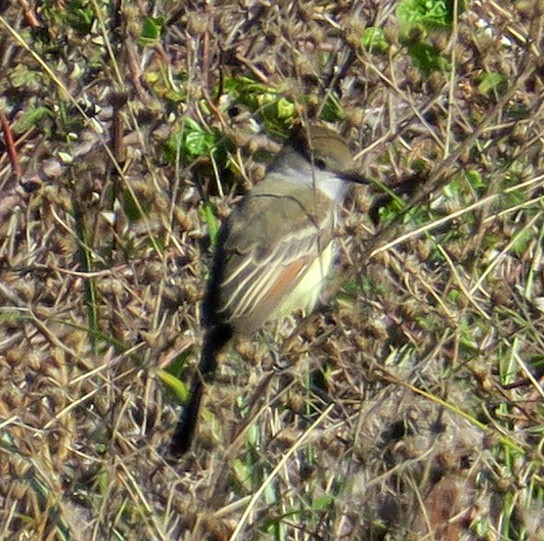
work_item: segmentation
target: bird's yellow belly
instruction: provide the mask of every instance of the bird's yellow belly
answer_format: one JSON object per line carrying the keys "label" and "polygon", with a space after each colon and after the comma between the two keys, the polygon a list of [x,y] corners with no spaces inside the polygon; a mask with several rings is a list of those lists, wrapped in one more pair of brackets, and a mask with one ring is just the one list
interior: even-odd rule
{"label": "bird's yellow belly", "polygon": [[330,242],[327,247],[323,249],[320,255],[298,280],[298,283],[286,299],[281,303],[273,314],[267,319],[275,319],[289,314],[296,310],[302,310],[307,314],[312,311],[319,299],[327,277],[331,269],[335,252],[333,242]]}

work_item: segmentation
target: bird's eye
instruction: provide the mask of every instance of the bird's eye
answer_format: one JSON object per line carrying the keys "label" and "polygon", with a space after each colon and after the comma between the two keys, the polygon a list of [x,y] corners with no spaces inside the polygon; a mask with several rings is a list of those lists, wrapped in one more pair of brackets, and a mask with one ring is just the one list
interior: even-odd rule
{"label": "bird's eye", "polygon": [[314,165],[318,168],[322,170],[323,170],[326,168],[327,164],[325,159],[320,157],[314,157]]}
{"label": "bird's eye", "polygon": [[229,108],[227,112],[230,117],[233,118],[239,115],[240,113],[241,112],[239,107],[235,105],[234,105],[230,107]]}

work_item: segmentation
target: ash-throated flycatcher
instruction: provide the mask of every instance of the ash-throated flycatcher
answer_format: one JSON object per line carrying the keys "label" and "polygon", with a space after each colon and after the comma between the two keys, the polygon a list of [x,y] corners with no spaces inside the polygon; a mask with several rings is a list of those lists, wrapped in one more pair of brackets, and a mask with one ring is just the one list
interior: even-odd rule
{"label": "ash-throated flycatcher", "polygon": [[313,309],[318,300],[335,255],[334,231],[338,213],[348,191],[349,182],[366,182],[355,170],[352,155],[344,138],[327,128],[315,125],[299,131],[278,155],[269,168],[264,179],[240,200],[221,229],[213,263],[213,268],[203,306],[204,343],[198,373],[193,381],[190,400],[183,411],[172,441],[171,450],[174,455],[181,455],[190,448],[196,424],[205,381],[210,379],[216,367],[216,356],[235,334],[250,335],[259,329],[267,321],[300,309],[308,313]]}

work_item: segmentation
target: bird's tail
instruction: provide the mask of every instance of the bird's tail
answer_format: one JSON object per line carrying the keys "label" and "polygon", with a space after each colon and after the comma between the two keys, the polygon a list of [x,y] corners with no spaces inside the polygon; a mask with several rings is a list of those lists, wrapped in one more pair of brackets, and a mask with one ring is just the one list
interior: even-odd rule
{"label": "bird's tail", "polygon": [[233,331],[229,325],[219,325],[208,330],[205,335],[203,348],[197,375],[195,374],[191,389],[191,395],[188,404],[184,407],[174,433],[171,443],[170,451],[175,456],[180,456],[186,453],[190,449],[198,419],[199,410],[204,388],[204,384],[212,380],[217,364],[217,355],[220,351],[229,341],[232,337]]}

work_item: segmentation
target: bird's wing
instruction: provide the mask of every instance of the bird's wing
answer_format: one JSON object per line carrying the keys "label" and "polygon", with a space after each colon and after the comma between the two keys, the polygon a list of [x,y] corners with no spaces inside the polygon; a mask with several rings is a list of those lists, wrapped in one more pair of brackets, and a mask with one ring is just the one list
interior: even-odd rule
{"label": "bird's wing", "polygon": [[[227,229],[220,252],[222,260],[218,263],[222,268],[222,278],[218,284],[218,311],[224,320],[230,322],[242,332],[249,334],[258,328],[277,311],[297,286],[310,267],[318,261],[332,240],[335,206],[327,196],[291,186],[278,188],[277,182],[273,193],[255,189],[232,214],[226,225]],[[328,269],[322,269],[324,275]]]}

